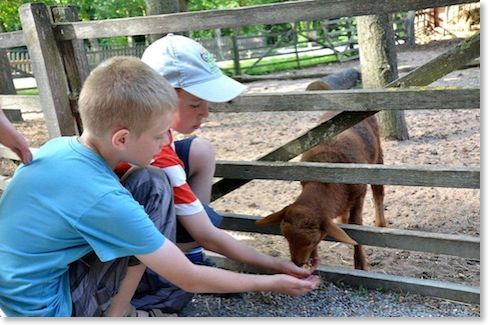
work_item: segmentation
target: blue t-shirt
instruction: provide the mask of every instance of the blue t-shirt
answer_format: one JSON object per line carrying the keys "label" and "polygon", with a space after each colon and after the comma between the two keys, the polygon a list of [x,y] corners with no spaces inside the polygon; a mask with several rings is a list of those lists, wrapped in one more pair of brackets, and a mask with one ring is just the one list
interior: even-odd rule
{"label": "blue t-shirt", "polygon": [[152,222],[142,207],[120,183],[118,178],[103,158],[79,143],[75,137],[61,137],[51,140],[39,149],[31,163],[18,168],[6,190],[0,199],[0,307],[7,316],[71,316],[72,311],[68,271],[69,264],[93,250],[103,262],[120,257],[150,253],[161,247],[165,239]]}

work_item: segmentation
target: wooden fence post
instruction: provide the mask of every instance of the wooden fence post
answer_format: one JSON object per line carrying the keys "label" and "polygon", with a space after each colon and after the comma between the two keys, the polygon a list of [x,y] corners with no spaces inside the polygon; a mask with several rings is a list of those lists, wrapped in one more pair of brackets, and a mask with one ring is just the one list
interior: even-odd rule
{"label": "wooden fence post", "polygon": [[[13,81],[12,77],[12,73],[9,60],[7,54],[6,50],[0,47],[0,94],[12,95],[16,95],[16,90]],[[20,110],[16,109],[12,110],[13,109],[3,109],[0,107],[3,111],[7,118],[12,122],[23,122],[22,116]]]}
{"label": "wooden fence post", "polygon": [[[78,102],[77,102],[81,88],[84,82],[89,75],[90,69],[82,38],[69,41],[61,41],[59,47],[64,64],[65,70],[70,91],[70,105],[71,111],[76,122],[78,133],[81,134],[83,129],[81,120],[78,109]],[[72,22],[79,21],[78,14],[75,6],[51,6],[52,23],[67,22]]]}
{"label": "wooden fence post", "polygon": [[[8,56],[5,48],[0,48],[0,94],[16,94],[16,90],[13,81],[12,77],[12,73]],[[3,25],[0,20],[0,33],[4,33]]]}
{"label": "wooden fence post", "polygon": [[238,39],[239,29],[234,29],[231,37],[232,43],[233,64],[234,66],[235,75],[241,75],[240,59],[239,50]]}
{"label": "wooden fence post", "polygon": [[297,29],[298,22],[295,22],[290,25],[292,25],[293,37],[294,48],[296,61],[297,61],[297,66],[300,70],[301,68],[300,61],[300,57],[298,51],[298,27]]}
{"label": "wooden fence post", "polygon": [[19,14],[22,25],[25,40],[32,62],[33,70],[36,80],[39,92],[39,97],[41,105],[47,125],[48,133],[51,138],[63,135],[73,135],[77,134],[76,124],[71,111],[69,97],[69,90],[62,58],[60,51],[53,32],[49,10],[46,5],[39,3],[33,4],[24,4],[19,9]]}
{"label": "wooden fence post", "polygon": [[[9,60],[6,49],[0,47],[0,94],[16,94],[16,90],[13,81],[12,76],[12,72]],[[0,32],[3,32],[3,29],[0,23]]]}

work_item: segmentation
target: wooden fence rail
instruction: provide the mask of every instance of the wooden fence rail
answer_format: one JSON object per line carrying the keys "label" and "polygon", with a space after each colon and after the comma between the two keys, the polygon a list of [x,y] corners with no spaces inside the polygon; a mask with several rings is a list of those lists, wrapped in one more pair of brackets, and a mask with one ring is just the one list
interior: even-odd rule
{"label": "wooden fence rail", "polygon": [[[408,88],[404,89],[367,89],[320,91],[311,92],[301,91],[281,93],[251,94],[244,94],[228,103],[210,103],[210,112],[230,113],[239,112],[264,112],[271,111],[275,112],[288,111],[361,111],[394,110],[423,110],[480,109],[480,92],[479,88],[469,89],[447,89],[443,88],[435,89],[423,89]],[[21,95],[0,95],[0,104],[2,108],[17,109],[24,111],[42,111],[39,96]]]}
{"label": "wooden fence rail", "polygon": [[480,189],[480,169],[467,167],[423,166],[406,166],[366,164],[299,162],[277,162],[255,161],[217,161],[215,176],[236,179],[251,180],[255,179],[301,181],[316,181],[334,183],[357,184],[372,184],[439,187]]}
{"label": "wooden fence rail", "polygon": [[24,34],[23,31],[16,31],[12,32],[8,32],[0,33],[0,48],[10,48],[24,46],[26,45],[24,38]]}
{"label": "wooden fence rail", "polygon": [[[461,284],[451,283],[450,282],[391,275],[382,273],[376,273],[348,268],[321,265],[316,272],[326,281],[338,284],[344,283],[356,287],[368,288],[372,290],[388,290],[403,293],[409,292],[429,296],[438,297],[460,302],[480,304],[480,288]],[[210,253],[209,254],[219,267],[251,273],[269,273],[269,271],[246,264],[235,262],[219,255]]]}
{"label": "wooden fence rail", "polygon": [[84,39],[104,37],[144,35],[218,28],[232,28],[252,25],[285,23],[305,20],[332,19],[339,17],[349,17],[374,14],[390,13],[473,2],[473,0],[391,0],[387,1],[365,0],[359,2],[355,0],[305,0],[266,5],[260,5],[240,8],[170,14],[141,17],[115,19],[87,22],[59,23],[54,28],[57,39],[61,40]]}
{"label": "wooden fence rail", "polygon": [[[360,244],[364,245],[395,249],[416,251],[455,256],[479,260],[480,258],[480,238],[471,236],[447,234],[419,231],[375,227],[362,225],[338,224],[344,231]],[[221,227],[226,230],[277,235],[281,235],[281,231],[278,224],[263,226],[258,225],[254,222],[262,218],[259,216],[246,215],[224,212],[220,212],[224,218]],[[336,241],[334,238],[326,237],[323,241]]]}
{"label": "wooden fence rail", "polygon": [[373,89],[341,90],[316,91],[312,92],[301,91],[281,93],[244,94],[238,97],[231,102],[218,104],[214,102],[210,104],[212,112],[253,112],[276,111],[342,111],[346,112],[357,111],[400,110],[451,109],[480,109],[480,89],[447,89],[443,87],[438,89],[433,88]]}

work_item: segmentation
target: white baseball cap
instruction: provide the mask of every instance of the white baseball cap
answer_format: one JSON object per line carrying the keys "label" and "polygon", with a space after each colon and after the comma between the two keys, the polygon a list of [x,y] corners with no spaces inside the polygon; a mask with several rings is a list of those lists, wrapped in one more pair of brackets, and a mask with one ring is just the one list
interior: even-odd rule
{"label": "white baseball cap", "polygon": [[167,79],[174,88],[181,88],[190,93],[204,100],[217,103],[230,101],[244,91],[247,87],[222,73],[216,63],[214,56],[210,53],[200,44],[190,38],[179,35],[169,34],[164,37],[151,44],[144,52],[141,60],[150,66]]}

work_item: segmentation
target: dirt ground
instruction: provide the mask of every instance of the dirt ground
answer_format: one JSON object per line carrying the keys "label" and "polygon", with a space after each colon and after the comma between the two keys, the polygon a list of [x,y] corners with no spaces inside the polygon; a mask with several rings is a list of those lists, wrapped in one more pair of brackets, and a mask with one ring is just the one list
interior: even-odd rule
{"label": "dirt ground", "polygon": [[[480,109],[471,110],[405,111],[410,139],[405,141],[383,141],[385,165],[434,165],[456,167],[465,166],[480,167]],[[385,186],[385,214],[389,228],[405,229],[475,236],[480,237],[480,190],[424,187]],[[282,112],[274,113],[265,112],[261,113],[212,113],[208,120],[196,134],[210,140],[215,147],[217,160],[252,160],[287,142],[316,124],[321,113],[313,112]],[[399,250],[386,249],[366,246],[365,251],[372,271],[428,279],[442,280],[476,286],[480,286],[480,262],[476,260]],[[299,182],[274,181],[252,181],[241,188],[214,202],[214,208],[221,211],[263,216],[278,210],[293,201],[300,192]],[[431,43],[427,45],[398,48],[398,66],[422,64],[456,45],[458,41],[453,40]],[[289,256],[286,241],[280,236],[261,235],[249,233],[230,232],[235,236],[263,252],[278,256]],[[340,243],[324,242],[319,245],[322,264],[328,265],[353,267],[352,247]],[[250,92],[263,92],[304,90],[307,84],[316,79],[299,79],[295,80],[269,80],[248,83]],[[480,88],[480,68],[472,68],[453,72],[431,85],[456,86],[470,88]],[[15,125],[29,139],[32,147],[38,147],[47,140],[47,132],[43,120],[35,118]],[[358,65],[358,60],[341,64],[334,64],[323,67],[305,69],[299,72],[331,72]],[[369,189],[364,209],[364,224],[374,226],[374,208]],[[3,175],[9,175],[15,166],[10,162],[3,160],[0,166]]]}

